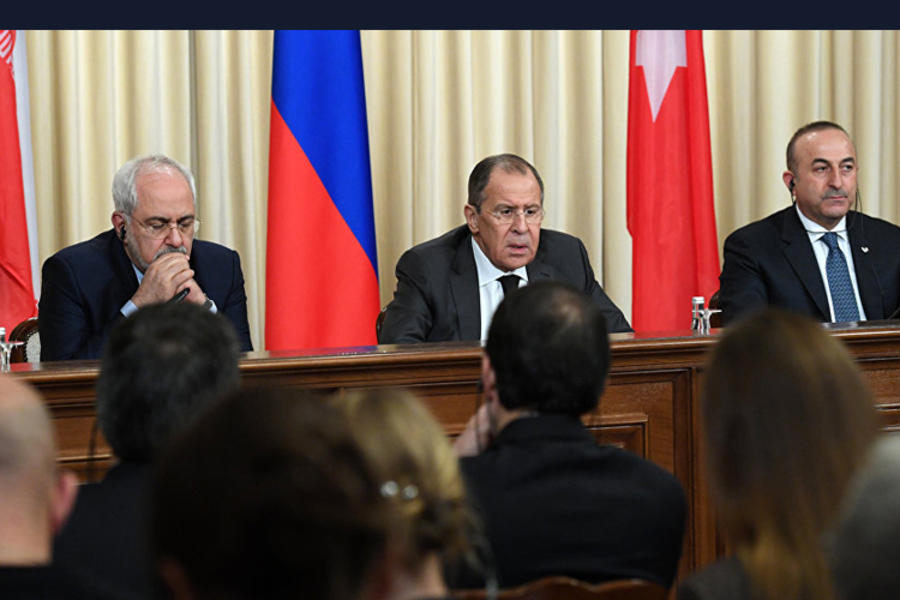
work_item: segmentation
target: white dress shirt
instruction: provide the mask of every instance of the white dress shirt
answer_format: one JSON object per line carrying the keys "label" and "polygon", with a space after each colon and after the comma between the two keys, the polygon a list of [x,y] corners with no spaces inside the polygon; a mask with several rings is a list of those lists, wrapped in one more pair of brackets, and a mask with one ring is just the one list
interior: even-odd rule
{"label": "white dress shirt", "polygon": [[508,272],[501,271],[491,262],[481,249],[473,237],[471,241],[477,270],[480,301],[481,329],[481,341],[483,342],[487,339],[487,335],[494,312],[504,297],[503,288],[498,278],[505,275],[514,274],[520,276],[519,287],[527,285],[528,280],[527,267],[523,266]]}

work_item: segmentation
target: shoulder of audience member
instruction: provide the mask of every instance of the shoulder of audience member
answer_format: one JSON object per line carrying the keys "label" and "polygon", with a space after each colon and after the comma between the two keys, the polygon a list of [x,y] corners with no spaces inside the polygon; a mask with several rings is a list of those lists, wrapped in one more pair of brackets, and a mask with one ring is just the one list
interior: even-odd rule
{"label": "shoulder of audience member", "polygon": [[732,557],[727,557],[710,564],[686,578],[678,587],[677,596],[678,600],[750,600],[750,583],[746,572],[738,560]]}

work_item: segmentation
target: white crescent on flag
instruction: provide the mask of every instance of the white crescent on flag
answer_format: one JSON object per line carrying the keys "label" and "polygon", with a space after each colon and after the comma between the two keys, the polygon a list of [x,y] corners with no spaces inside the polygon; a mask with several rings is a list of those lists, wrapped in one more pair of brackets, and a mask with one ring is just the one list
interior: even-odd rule
{"label": "white crescent on flag", "polygon": [[637,35],[635,53],[635,65],[643,67],[644,78],[651,106],[652,118],[655,123],[661,105],[676,68],[687,66],[685,30],[638,30]]}

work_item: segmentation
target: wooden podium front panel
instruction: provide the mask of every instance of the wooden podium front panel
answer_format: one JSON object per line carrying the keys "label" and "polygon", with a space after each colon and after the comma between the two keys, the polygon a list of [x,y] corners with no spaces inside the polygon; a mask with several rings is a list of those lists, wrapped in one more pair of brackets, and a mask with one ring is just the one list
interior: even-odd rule
{"label": "wooden podium front panel", "polygon": [[[716,331],[706,337],[690,334],[670,338],[611,334],[612,362],[607,388],[596,411],[583,417],[586,427],[602,442],[622,446],[670,470],[682,483],[690,506],[681,575],[716,559],[722,551],[706,486],[699,406],[701,380],[707,354],[714,345],[720,332]],[[343,389],[382,387],[407,387],[422,398],[451,436],[458,435],[479,404],[478,384],[482,347],[477,343],[449,343],[340,349],[333,355],[310,352],[294,355],[259,352],[246,355],[241,361],[242,385],[275,385],[331,391]],[[94,390],[99,364],[96,360],[68,362],[12,365],[13,375],[34,384],[44,397],[53,417],[59,441],[59,461],[85,478],[90,469],[99,476],[111,465],[109,449],[98,432],[93,457],[89,451],[94,417]],[[833,332],[844,342],[870,382],[885,431],[900,432],[900,328],[871,326]]]}
{"label": "wooden podium front panel", "polygon": [[876,407],[878,411],[883,431],[894,434],[900,433],[900,360],[875,358],[877,359],[862,359],[858,361],[863,373],[866,377],[876,399]]}

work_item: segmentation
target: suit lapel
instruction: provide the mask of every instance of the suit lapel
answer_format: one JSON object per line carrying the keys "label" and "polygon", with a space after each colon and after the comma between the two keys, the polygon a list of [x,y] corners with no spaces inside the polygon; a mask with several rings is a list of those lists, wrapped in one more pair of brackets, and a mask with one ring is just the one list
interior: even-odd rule
{"label": "suit lapel", "polygon": [[137,279],[131,261],[125,252],[122,241],[112,231],[109,250],[116,275],[115,280],[111,283],[112,287],[112,294],[116,299],[114,303],[117,310],[134,295],[138,287]]}
{"label": "suit lapel", "polygon": [[471,245],[471,235],[465,235],[457,248],[450,274],[450,289],[458,320],[459,339],[470,339],[477,340],[481,338],[480,300],[478,288],[478,278],[473,251]]}
{"label": "suit lapel", "polygon": [[862,227],[862,215],[854,212],[848,214],[847,218],[849,239],[860,297],[867,319],[881,319],[885,317],[881,287],[873,263],[877,249],[871,246]]}
{"label": "suit lapel", "polygon": [[784,254],[806,290],[812,298],[824,321],[830,321],[830,313],[823,281],[808,235],[795,211],[793,206],[786,209],[782,230],[782,241]]}

